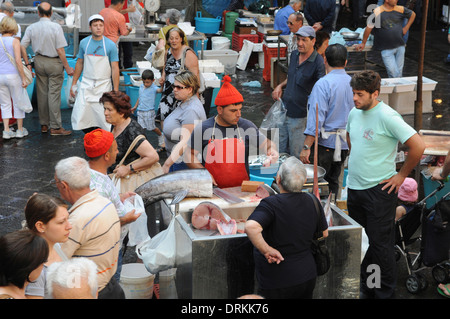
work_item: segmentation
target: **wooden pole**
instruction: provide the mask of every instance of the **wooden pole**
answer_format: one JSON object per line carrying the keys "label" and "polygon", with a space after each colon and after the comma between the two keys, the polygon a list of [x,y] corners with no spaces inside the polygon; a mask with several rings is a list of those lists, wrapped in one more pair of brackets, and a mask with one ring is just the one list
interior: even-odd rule
{"label": "wooden pole", "polygon": [[422,81],[423,73],[424,56],[426,37],[427,18],[428,10],[428,6],[429,0],[423,0],[423,9],[421,29],[420,48],[418,66],[417,92],[415,104],[414,119],[414,127],[417,132],[422,129],[422,116],[423,106],[422,93],[423,79]]}
{"label": "wooden pole", "polygon": [[314,170],[313,189],[313,193],[320,201],[320,195],[318,185],[318,121],[318,115],[319,117],[318,110],[318,103],[316,103],[316,128],[315,133],[314,154]]}

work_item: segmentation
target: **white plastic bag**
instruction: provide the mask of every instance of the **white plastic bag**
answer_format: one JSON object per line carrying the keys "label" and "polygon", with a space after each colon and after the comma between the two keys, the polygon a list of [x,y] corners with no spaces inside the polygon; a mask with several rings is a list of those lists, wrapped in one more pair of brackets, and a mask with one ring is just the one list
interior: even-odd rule
{"label": "white plastic bag", "polygon": [[134,12],[130,12],[128,13],[129,19],[131,24],[135,25],[135,26],[143,24],[143,16],[140,10],[141,8],[140,4],[135,0],[133,0],[132,3],[132,5],[134,5],[136,9]]}
{"label": "white plastic bag", "polygon": [[127,246],[135,246],[151,238],[148,233],[147,222],[147,216],[145,211],[145,207],[141,196],[136,194],[136,195],[132,196],[128,198],[124,201],[124,205],[127,212],[128,212],[134,209],[136,214],[141,213],[141,216],[134,222],[129,224],[129,234],[128,232],[129,240]]}
{"label": "white plastic bag", "polygon": [[25,88],[21,87],[20,90],[20,96],[18,96],[18,100],[17,101],[13,101],[15,107],[21,110],[26,113],[29,113],[33,111],[33,108],[29,97],[28,92]]}
{"label": "white plastic bag", "polygon": [[144,58],[146,60],[150,62],[152,62],[152,58],[153,54],[155,51],[156,46],[152,43],[150,47],[148,49]]}
{"label": "white plastic bag", "polygon": [[143,262],[148,271],[153,274],[176,267],[175,263],[176,251],[175,224],[175,218],[172,219],[167,229],[162,231],[150,239],[136,246],[136,254]]}
{"label": "white plastic bag", "polygon": [[263,120],[260,126],[261,129],[264,129],[279,128],[284,125],[285,120],[286,116],[286,109],[281,99],[280,99],[276,101],[275,102],[270,109]]}

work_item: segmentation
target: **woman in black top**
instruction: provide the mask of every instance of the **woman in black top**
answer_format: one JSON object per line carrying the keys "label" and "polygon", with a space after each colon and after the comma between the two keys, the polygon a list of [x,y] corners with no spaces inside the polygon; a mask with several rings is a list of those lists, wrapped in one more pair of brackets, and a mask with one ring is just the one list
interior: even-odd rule
{"label": "woman in black top", "polygon": [[[263,199],[248,219],[245,228],[247,234],[254,246],[254,259],[259,289],[258,293],[266,298],[312,298],[313,291],[317,275],[315,262],[310,247],[319,221],[313,200],[308,194],[302,192],[303,185],[306,179],[306,170],[301,162],[296,157],[290,157],[281,165],[276,178],[280,193]],[[327,223],[323,215],[319,227],[323,232],[324,237],[328,236]],[[321,204],[319,206],[322,215],[324,214]]]}
{"label": "woman in black top", "polygon": [[[152,167],[155,163],[159,161],[159,155],[146,138],[139,141],[127,157],[123,166],[116,167],[125,155],[128,149],[134,140],[139,135],[145,135],[144,129],[131,117],[131,109],[130,98],[125,93],[118,91],[105,92],[100,100],[104,107],[104,111],[106,122],[112,125],[111,129],[118,146],[118,153],[115,162],[108,169],[108,173],[116,173],[117,177],[121,178],[131,174],[134,171],[140,171]],[[140,158],[141,159],[130,167],[130,163]]]}

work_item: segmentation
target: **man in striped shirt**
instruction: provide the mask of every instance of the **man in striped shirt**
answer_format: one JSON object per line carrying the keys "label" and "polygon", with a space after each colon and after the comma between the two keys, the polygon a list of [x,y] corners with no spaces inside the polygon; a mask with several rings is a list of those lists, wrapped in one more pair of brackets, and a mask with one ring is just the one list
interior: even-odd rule
{"label": "man in striped shirt", "polygon": [[99,299],[121,299],[125,298],[123,290],[113,276],[116,271],[120,244],[120,222],[116,208],[111,201],[99,195],[98,191],[90,189],[90,169],[87,161],[79,157],[70,157],[59,161],[55,167],[55,181],[62,198],[72,204],[69,213],[69,220],[72,225],[72,229],[68,241],[61,246],[68,258],[85,257],[96,262],[98,274],[98,281]]}

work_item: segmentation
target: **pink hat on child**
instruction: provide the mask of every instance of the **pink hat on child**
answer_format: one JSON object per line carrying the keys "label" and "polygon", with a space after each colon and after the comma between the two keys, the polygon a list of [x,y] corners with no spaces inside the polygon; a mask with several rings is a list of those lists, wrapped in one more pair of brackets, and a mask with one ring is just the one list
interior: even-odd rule
{"label": "pink hat on child", "polygon": [[399,199],[406,202],[413,202],[417,201],[418,197],[418,189],[417,191],[418,186],[416,181],[412,178],[407,177],[402,184],[399,189],[398,196]]}

